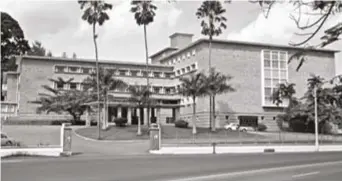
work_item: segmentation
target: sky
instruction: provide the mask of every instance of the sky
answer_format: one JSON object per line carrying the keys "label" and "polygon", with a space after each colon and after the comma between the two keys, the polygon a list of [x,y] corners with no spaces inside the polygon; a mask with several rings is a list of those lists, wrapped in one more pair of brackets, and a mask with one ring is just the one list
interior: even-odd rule
{"label": "sky", "polygon": [[[36,40],[40,41],[46,49],[51,51],[54,56],[61,56],[64,51],[71,57],[73,53],[77,53],[77,57],[84,58],[93,58],[95,57],[91,26],[81,19],[82,12],[76,0],[66,0],[62,1],[48,0],[43,1],[33,0],[0,0],[0,10],[8,13],[19,22],[24,32],[26,37],[31,43]],[[217,38],[222,39],[281,44],[287,45],[291,42],[299,42],[302,38],[294,34],[300,32],[289,15],[297,15],[293,6],[287,3],[279,3],[273,7],[267,19],[265,18],[264,13],[258,4],[242,1],[233,0],[233,3],[223,5],[226,10],[225,16],[227,19],[227,29]],[[104,23],[104,25],[98,28],[98,36],[99,58],[107,60],[115,60],[135,62],[144,62],[145,49],[144,44],[143,27],[136,24],[133,14],[130,11],[130,1],[126,0],[115,0],[113,1],[106,1],[113,4],[113,9],[109,12],[110,20]],[[175,32],[189,33],[194,34],[193,41],[199,38],[204,38],[201,34],[200,21],[195,15],[196,10],[200,5],[202,1],[185,1],[179,0],[170,3],[165,0],[163,1],[154,1],[157,7],[156,16],[154,22],[147,27],[147,31],[149,50],[149,54],[153,54],[161,49],[169,46],[169,36]],[[323,29],[342,21],[342,13],[341,13],[330,18]],[[342,53],[339,53],[336,58],[336,74],[342,74]],[[342,40],[326,48],[342,51]],[[324,34],[322,30],[310,44],[314,44],[318,42],[318,38]],[[315,18],[302,16],[303,23],[307,20],[314,21]]]}

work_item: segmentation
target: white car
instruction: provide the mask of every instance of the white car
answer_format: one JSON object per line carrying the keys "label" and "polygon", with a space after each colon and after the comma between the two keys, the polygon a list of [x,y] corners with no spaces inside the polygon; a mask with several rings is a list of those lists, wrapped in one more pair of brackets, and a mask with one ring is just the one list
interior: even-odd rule
{"label": "white car", "polygon": [[229,131],[242,131],[240,132],[254,131],[254,128],[251,127],[241,126],[237,123],[228,123],[230,124],[226,124],[224,127],[224,129],[228,130]]}
{"label": "white car", "polygon": [[231,131],[237,131],[239,128],[239,124],[237,123],[231,123],[224,125],[224,129]]}

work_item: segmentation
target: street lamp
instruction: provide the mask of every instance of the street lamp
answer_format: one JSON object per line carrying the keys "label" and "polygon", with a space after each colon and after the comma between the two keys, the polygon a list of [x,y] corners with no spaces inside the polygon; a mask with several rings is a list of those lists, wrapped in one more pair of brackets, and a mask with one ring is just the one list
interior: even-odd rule
{"label": "street lamp", "polygon": [[315,120],[315,148],[317,152],[319,151],[319,147],[318,134],[318,118],[317,103],[317,88],[315,84],[314,89],[314,104]]}

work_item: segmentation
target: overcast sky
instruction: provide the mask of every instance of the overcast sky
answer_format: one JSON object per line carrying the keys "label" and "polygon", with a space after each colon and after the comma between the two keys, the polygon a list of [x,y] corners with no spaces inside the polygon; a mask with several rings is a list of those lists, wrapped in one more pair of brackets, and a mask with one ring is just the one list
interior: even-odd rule
{"label": "overcast sky", "polygon": [[[22,0],[0,0],[0,10],[8,13],[19,22],[24,32],[27,39],[31,42],[35,40],[41,41],[44,47],[51,51],[56,56],[61,56],[65,51],[70,57],[74,51],[78,57],[87,58],[94,58],[94,51],[91,27],[85,22],[81,20],[81,11],[76,0],[70,1],[60,1],[48,0],[44,1]],[[265,18],[261,9],[258,5],[244,1],[233,1],[233,3],[224,5],[227,11],[225,15],[227,19],[227,28],[219,38],[226,39],[282,44],[299,41],[299,38],[293,34],[298,31],[294,22],[289,18],[289,14],[294,12],[294,7],[284,4],[279,4],[273,8],[268,18]],[[99,30],[99,37],[98,42],[100,59],[144,62],[144,50],[143,27],[139,27],[134,20],[133,14],[129,12],[130,8],[130,1],[124,1],[116,0],[114,1],[107,1],[112,3],[114,7],[109,13],[110,20],[103,25]],[[194,34],[194,40],[201,38],[200,31],[200,22],[195,15],[196,10],[202,1],[184,1],[178,0],[172,4],[165,1],[155,1],[158,8],[154,22],[148,26],[148,41],[150,54],[154,53],[163,48],[169,46],[169,35],[175,32],[182,32]],[[342,20],[342,12],[328,20],[327,27]],[[336,59],[337,73],[342,74],[342,57],[340,53]],[[328,47],[334,49],[342,51],[342,40]],[[311,41],[312,44],[318,41],[316,40]]]}

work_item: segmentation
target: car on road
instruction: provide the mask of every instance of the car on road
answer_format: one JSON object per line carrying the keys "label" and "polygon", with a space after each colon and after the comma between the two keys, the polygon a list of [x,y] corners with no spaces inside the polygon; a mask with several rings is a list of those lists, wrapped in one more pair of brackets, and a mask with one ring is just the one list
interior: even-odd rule
{"label": "car on road", "polygon": [[8,137],[6,133],[1,133],[1,146],[12,146],[16,144],[16,141],[12,138]]}
{"label": "car on road", "polygon": [[229,131],[237,131],[244,132],[251,131],[255,131],[255,129],[253,127],[241,126],[237,123],[229,123],[225,125],[224,124],[224,129],[228,130]]}

